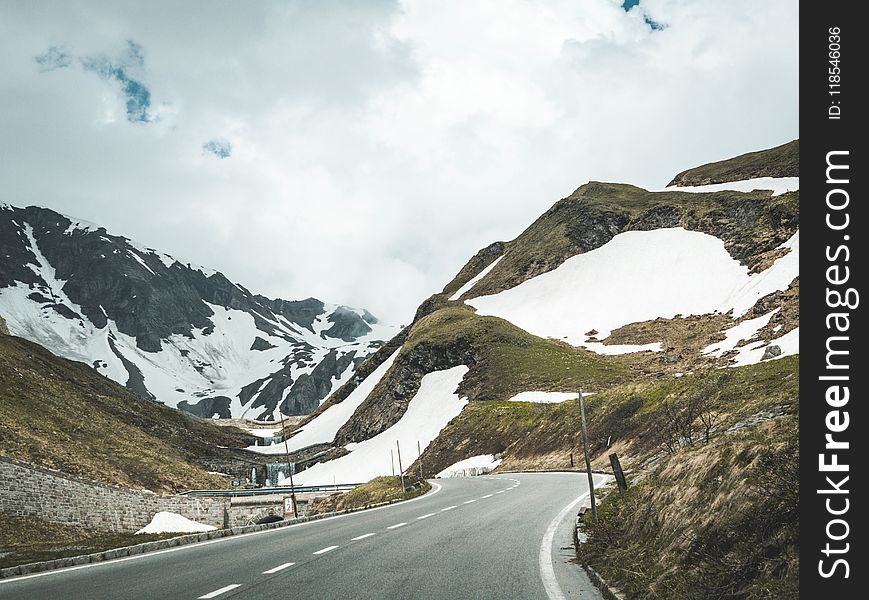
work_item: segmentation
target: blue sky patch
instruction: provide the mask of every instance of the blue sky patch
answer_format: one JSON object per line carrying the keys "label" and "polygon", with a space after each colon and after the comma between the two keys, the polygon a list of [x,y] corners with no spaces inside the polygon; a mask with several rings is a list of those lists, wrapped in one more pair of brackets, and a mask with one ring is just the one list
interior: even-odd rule
{"label": "blue sky patch", "polygon": [[[652,30],[657,31],[663,30],[666,26],[653,20],[642,9],[638,9],[643,13],[643,17],[646,24],[649,25]],[[633,8],[639,6],[641,0],[623,0],[622,7],[627,13]]]}
{"label": "blue sky patch", "polygon": [[105,80],[119,84],[125,99],[127,120],[136,123],[145,123],[153,121],[153,116],[148,112],[151,105],[151,92],[142,81],[131,73],[139,71],[144,67],[144,54],[140,45],[132,41],[128,41],[126,52],[117,60],[112,60],[105,56],[89,57],[80,58],[83,69],[96,73]]}
{"label": "blue sky patch", "polygon": [[203,151],[213,154],[222,160],[231,156],[232,148],[231,143],[224,139],[213,139],[202,145]]}
{"label": "blue sky patch", "polygon": [[33,58],[38,65],[40,72],[46,72],[69,67],[72,63],[72,56],[67,52],[65,48],[58,46],[52,46],[44,53]]}

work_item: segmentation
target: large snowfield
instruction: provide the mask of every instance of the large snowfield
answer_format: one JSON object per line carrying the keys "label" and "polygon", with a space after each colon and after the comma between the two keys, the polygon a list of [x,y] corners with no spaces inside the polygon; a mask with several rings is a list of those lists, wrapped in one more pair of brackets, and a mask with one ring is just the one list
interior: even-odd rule
{"label": "large snowfield", "polygon": [[600,345],[588,343],[588,331],[597,330],[597,339],[604,339],[615,329],[624,325],[658,318],[732,312],[734,319],[742,316],[762,297],[774,291],[786,289],[799,272],[799,232],[782,246],[790,251],[763,272],[753,274],[728,254],[721,240],[708,234],[677,228],[646,231],[631,231],[619,234],[600,248],[569,258],[557,268],[497,294],[464,301],[478,310],[478,314],[502,317],[538,336],[561,339],[578,346],[587,346],[592,350],[600,350]]}
{"label": "large snowfield", "polygon": [[467,403],[467,398],[460,398],[455,392],[468,370],[467,366],[461,365],[450,369],[432,372],[423,377],[419,390],[411,400],[405,413],[399,421],[381,433],[365,441],[347,445],[350,454],[334,460],[317,464],[298,474],[293,482],[299,485],[325,485],[333,483],[361,483],[383,475],[398,474],[398,447],[401,453],[401,465],[405,469],[417,459],[419,451],[424,451],[450,421],[459,414]]}

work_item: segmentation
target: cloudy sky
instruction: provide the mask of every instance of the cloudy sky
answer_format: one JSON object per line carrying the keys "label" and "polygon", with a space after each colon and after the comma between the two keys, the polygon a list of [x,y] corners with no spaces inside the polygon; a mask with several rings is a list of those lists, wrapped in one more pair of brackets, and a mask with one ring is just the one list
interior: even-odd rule
{"label": "cloudy sky", "polygon": [[394,324],[408,323],[418,302],[442,287],[477,249],[495,240],[513,238],[550,205],[589,179],[623,181],[656,189],[685,167],[781,143],[798,136],[797,0],[697,0],[411,0],[272,2],[23,2],[0,0],[0,200],[15,205],[41,205],[106,226],[109,230],[193,262],[216,268],[256,292],[292,299],[310,296],[366,308]]}

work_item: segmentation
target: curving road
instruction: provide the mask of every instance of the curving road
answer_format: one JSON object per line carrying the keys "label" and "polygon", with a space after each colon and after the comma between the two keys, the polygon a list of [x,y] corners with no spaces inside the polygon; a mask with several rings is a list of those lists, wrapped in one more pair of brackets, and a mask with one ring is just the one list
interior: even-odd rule
{"label": "curving road", "polygon": [[267,531],[231,537],[105,562],[0,581],[0,599],[208,599],[370,599],[374,600],[443,599],[460,600],[481,599],[560,600],[569,598],[600,599],[580,567],[570,562],[573,557],[571,527],[580,502],[588,502],[586,475],[573,473],[528,473],[436,481],[432,492],[408,502]]}

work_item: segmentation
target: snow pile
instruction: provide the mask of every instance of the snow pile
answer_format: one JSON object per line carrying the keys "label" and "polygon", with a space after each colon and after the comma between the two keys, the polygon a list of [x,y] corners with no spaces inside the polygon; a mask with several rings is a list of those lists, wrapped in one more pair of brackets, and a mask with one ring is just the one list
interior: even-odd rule
{"label": "snow pile", "polygon": [[282,430],[279,427],[275,428],[265,428],[247,427],[243,429],[252,436],[263,438],[271,438],[278,434]]}
{"label": "snow pile", "polygon": [[179,514],[166,511],[162,511],[156,513],[149,524],[135,533],[138,534],[204,532],[218,529],[213,526],[199,523],[191,520]]}
{"label": "snow pile", "polygon": [[721,357],[727,352],[735,348],[740,341],[749,340],[755,336],[760,330],[768,324],[771,319],[779,310],[778,308],[769,313],[755,318],[746,320],[723,332],[726,336],[724,340],[711,344],[703,350],[703,354],[710,354],[716,357]]}
{"label": "snow pile", "polygon": [[599,339],[604,339],[616,328],[632,323],[680,315],[696,315],[733,311],[734,319],[747,312],[758,299],[774,291],[786,289],[799,272],[799,232],[782,246],[791,250],[763,272],[754,274],[729,255],[722,240],[708,234],[676,228],[646,231],[630,231],[619,234],[600,248],[571,257],[558,267],[497,294],[465,300],[481,315],[492,315],[504,318],[535,335],[563,339],[574,345],[586,344],[589,330],[597,330]]}
{"label": "snow pile", "polygon": [[774,196],[778,196],[787,192],[799,190],[799,177],[789,177],[779,178],[764,177],[716,184],[712,184],[697,186],[678,186],[668,187],[662,190],[653,190],[658,192],[677,191],[700,193],[726,191],[750,192],[756,190],[772,190]]}
{"label": "snow pile", "polygon": [[396,440],[400,446],[402,465],[405,469],[418,457],[418,449],[424,451],[450,421],[459,414],[467,403],[467,398],[460,398],[455,392],[468,370],[467,366],[461,365],[450,369],[428,373],[423,377],[419,390],[411,400],[405,413],[399,421],[383,432],[363,442],[348,444],[349,454],[334,460],[317,464],[295,475],[295,483],[299,485],[325,485],[335,483],[359,483],[368,481],[375,477],[392,474],[394,458],[395,474],[399,473],[396,446]]}
{"label": "snow pile", "polygon": [[458,462],[451,465],[437,474],[437,478],[459,477],[476,476],[490,472],[502,463],[502,459],[495,459],[494,455],[478,455]]}
{"label": "snow pile", "polygon": [[576,399],[579,395],[575,392],[556,392],[534,391],[525,391],[517,394],[510,398],[509,401],[518,402],[547,403],[560,403],[566,400]]}
{"label": "snow pile", "polygon": [[647,351],[652,352],[660,352],[662,349],[662,342],[655,342],[641,345],[635,344],[606,344],[598,342],[585,342],[582,346],[586,349],[598,354],[607,355],[617,355]]}
{"label": "snow pile", "polygon": [[322,413],[298,430],[285,444],[281,443],[270,446],[251,446],[246,449],[265,454],[284,454],[287,446],[291,452],[319,443],[328,443],[332,442],[337,432],[347,421],[379,382],[392,365],[401,349],[397,350],[361,383],[342,402],[332,405]]}
{"label": "snow pile", "polygon": [[453,294],[447,299],[450,301],[454,301],[459,299],[460,297],[471,289],[496,266],[503,257],[503,255],[497,258],[491,263],[470,280],[462,286]]}
{"label": "snow pile", "polygon": [[799,353],[799,328],[795,328],[781,337],[768,342],[760,341],[745,346],[739,349],[739,352],[733,360],[734,362],[727,366],[741,366],[759,363],[763,357],[768,347],[773,345],[778,346],[781,351],[780,354],[767,359],[768,360],[781,358]]}

